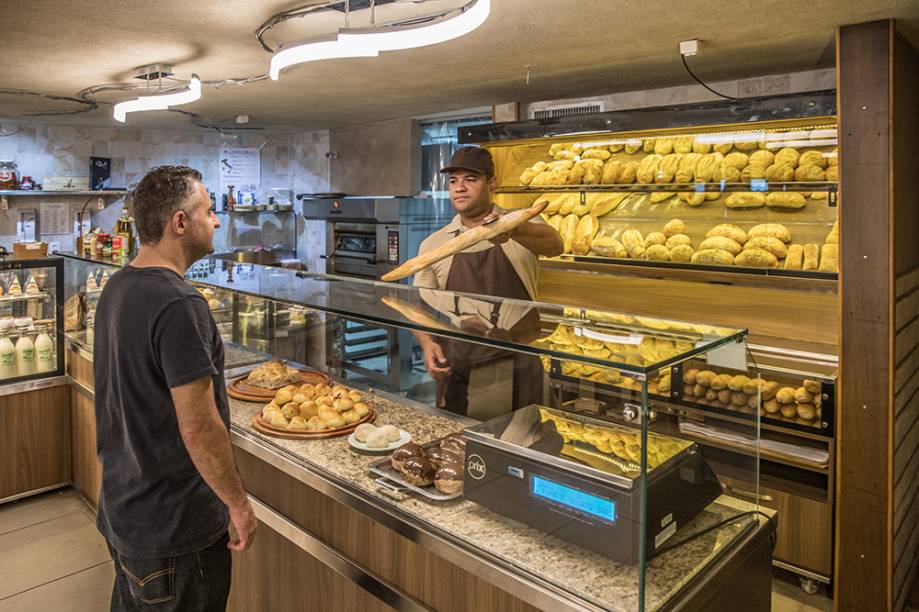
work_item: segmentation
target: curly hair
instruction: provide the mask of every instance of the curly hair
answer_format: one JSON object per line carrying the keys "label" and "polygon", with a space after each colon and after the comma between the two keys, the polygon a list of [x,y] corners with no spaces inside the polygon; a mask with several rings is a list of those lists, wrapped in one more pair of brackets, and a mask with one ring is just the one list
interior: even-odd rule
{"label": "curly hair", "polygon": [[151,245],[156,244],[161,240],[167,223],[178,210],[186,210],[187,202],[194,192],[196,184],[202,180],[201,172],[185,166],[159,166],[152,169],[143,177],[133,192],[134,217],[140,243]]}

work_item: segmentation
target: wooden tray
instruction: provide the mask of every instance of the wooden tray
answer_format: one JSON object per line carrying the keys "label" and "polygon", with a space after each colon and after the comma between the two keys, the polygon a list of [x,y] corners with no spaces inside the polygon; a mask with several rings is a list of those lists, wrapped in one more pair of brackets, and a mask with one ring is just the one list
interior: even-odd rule
{"label": "wooden tray", "polygon": [[252,418],[251,423],[254,429],[265,435],[286,439],[297,440],[306,440],[330,438],[344,436],[353,433],[357,426],[363,423],[371,422],[375,417],[375,412],[372,405],[368,414],[359,421],[339,429],[314,432],[303,430],[292,430],[277,428],[272,426],[261,419],[261,409]]}
{"label": "wooden tray", "polygon": [[[245,401],[265,403],[270,402],[275,396],[277,389],[267,389],[250,385],[246,381],[248,374],[231,381],[227,386],[227,394],[231,397]],[[331,385],[331,379],[326,375],[320,372],[312,370],[300,370],[302,379],[298,386],[304,384],[314,384],[321,383]]]}

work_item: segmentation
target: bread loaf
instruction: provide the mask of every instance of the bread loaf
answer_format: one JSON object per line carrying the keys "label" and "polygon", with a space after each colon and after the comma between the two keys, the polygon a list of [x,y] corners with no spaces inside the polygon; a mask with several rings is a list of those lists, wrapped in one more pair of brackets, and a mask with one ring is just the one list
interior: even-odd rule
{"label": "bread loaf", "polygon": [[622,242],[630,257],[637,259],[643,258],[645,250],[643,237],[640,231],[633,229],[629,229],[624,231],[621,237]]}
{"label": "bread loaf", "polygon": [[766,168],[765,177],[769,182],[787,182],[793,180],[794,176],[794,169],[792,165],[785,163],[774,163]]}
{"label": "bread loaf", "polygon": [[749,163],[749,157],[746,153],[735,152],[725,155],[723,165],[733,167],[739,171],[746,167]]}
{"label": "bread loaf", "polygon": [[795,179],[801,182],[824,181],[826,177],[823,169],[816,164],[800,165],[795,172]]}
{"label": "bread loaf", "polygon": [[579,193],[569,193],[563,194],[563,198],[557,212],[557,214],[564,216],[571,214],[575,207],[579,205],[580,201]]}
{"label": "bread loaf", "polygon": [[658,203],[666,201],[674,197],[677,194],[674,192],[666,192],[662,191],[660,192],[654,192],[650,194],[649,201],[652,203]]}
{"label": "bread loaf", "polygon": [[699,247],[701,250],[716,249],[727,251],[735,256],[741,252],[742,248],[741,244],[729,238],[722,236],[713,236],[703,240]]}
{"label": "bread loaf", "polygon": [[666,243],[667,239],[666,235],[660,232],[653,232],[648,234],[645,238],[645,247],[647,248],[653,245],[663,245]]}
{"label": "bread loaf", "polygon": [[692,152],[704,155],[710,153],[712,148],[711,143],[702,141],[701,142],[698,138],[694,138],[692,146]]}
{"label": "bread loaf", "polygon": [[666,246],[659,244],[654,244],[646,249],[645,254],[646,259],[656,261],[670,261],[670,253]]}
{"label": "bread loaf", "polygon": [[724,203],[727,208],[754,208],[761,207],[765,205],[766,196],[762,193],[750,192],[737,192],[729,194]]}
{"label": "bread loaf", "polygon": [[759,248],[748,248],[745,246],[743,251],[734,258],[734,265],[743,267],[764,268],[773,268],[778,266],[778,260],[773,253]]}
{"label": "bread loaf", "polygon": [[735,257],[730,252],[718,249],[704,249],[694,253],[691,259],[691,263],[698,264],[732,265]]}
{"label": "bread loaf", "polygon": [[619,176],[618,184],[631,184],[635,182],[637,177],[637,173],[640,163],[636,161],[630,161],[625,164]]}
{"label": "bread loaf", "polygon": [[522,185],[529,185],[536,176],[548,168],[546,162],[539,161],[530,168],[526,169],[521,175],[519,180]]}
{"label": "bread loaf", "polygon": [[723,164],[716,169],[712,176],[712,181],[717,182],[740,182],[740,170],[733,166],[725,164]]}
{"label": "bread loaf", "polygon": [[720,153],[714,152],[703,156],[696,165],[695,174],[695,180],[699,182],[710,182],[716,169],[720,167],[723,157]]}
{"label": "bread loaf", "polygon": [[645,138],[642,142],[642,150],[646,153],[654,153],[655,145],[655,138]]}
{"label": "bread loaf", "polygon": [[766,197],[766,205],[772,207],[778,208],[799,209],[804,207],[806,203],[804,196],[800,193],[794,192],[771,192]]}
{"label": "bread loaf", "polygon": [[720,390],[727,389],[730,381],[733,377],[728,374],[718,374],[712,379],[710,384],[713,389]]}
{"label": "bread loaf", "polygon": [[655,183],[672,183],[679,167],[682,155],[675,153],[667,154],[661,159],[655,179]]}
{"label": "bread loaf", "polygon": [[775,155],[774,162],[777,164],[787,164],[793,168],[798,165],[798,162],[800,155],[797,149],[790,147],[784,147]]}
{"label": "bread loaf", "polygon": [[750,165],[759,165],[765,168],[767,168],[774,163],[774,154],[765,149],[756,151],[750,155],[749,162]]}
{"label": "bread loaf", "polygon": [[572,213],[567,215],[561,223],[560,232],[564,245],[564,253],[572,253],[575,239],[577,234],[577,228],[581,218],[577,215]]}
{"label": "bread loaf", "polygon": [[762,386],[760,391],[761,395],[764,400],[769,400],[774,398],[780,388],[780,383],[773,381],[768,381]]}
{"label": "bread loaf", "polygon": [[832,165],[827,168],[825,172],[825,180],[834,182],[838,180],[838,166]]}
{"label": "bread loaf", "polygon": [[617,183],[622,172],[624,165],[620,160],[611,159],[605,163],[601,177],[601,184],[613,184]]}
{"label": "bread loaf", "polygon": [[825,240],[825,244],[838,244],[839,238],[838,218],[834,223],[832,227]]}
{"label": "bread loaf", "polygon": [[595,238],[591,245],[591,251],[599,256],[618,258],[628,258],[628,253],[622,243],[611,237],[601,236]]}
{"label": "bread loaf", "polygon": [[658,169],[662,156],[653,154],[647,156],[640,162],[636,177],[638,182],[644,184],[649,184],[654,182],[656,178]]}
{"label": "bread loaf", "polygon": [[759,164],[750,164],[741,170],[740,179],[743,182],[749,182],[755,179],[761,179],[765,178],[766,167]]}
{"label": "bread loaf", "polygon": [[694,138],[691,136],[678,136],[673,139],[673,152],[681,154],[687,154],[691,152]]}
{"label": "bread loaf", "polygon": [[668,238],[677,234],[681,234],[685,232],[685,225],[683,221],[679,219],[672,219],[666,223],[663,228],[663,234]]}
{"label": "bread loaf", "polygon": [[822,272],[838,272],[838,244],[827,243],[823,245],[821,249],[820,260],[818,270]]}
{"label": "bread loaf", "polygon": [[716,236],[722,236],[730,239],[742,245],[747,241],[748,237],[745,231],[733,224],[718,224],[706,233],[706,238],[710,238]]}
{"label": "bread loaf", "polygon": [[803,249],[801,244],[792,244],[787,247],[787,251],[784,266],[785,269],[794,270],[798,270],[802,269],[803,261]]}
{"label": "bread loaf", "polygon": [[547,223],[554,229],[558,232],[560,230],[561,224],[564,218],[562,215],[555,214],[549,217]]}
{"label": "bread loaf", "polygon": [[690,206],[696,207],[701,205],[706,199],[704,192],[684,191],[677,194],[679,199],[686,202]]}
{"label": "bread loaf", "polygon": [[819,261],[819,248],[817,244],[810,243],[803,245],[803,255],[802,270],[809,271],[817,270]]}
{"label": "bread loaf", "polygon": [[775,238],[785,243],[790,242],[791,238],[790,232],[786,226],[776,223],[767,223],[754,226],[747,233],[748,239],[765,236]]}
{"label": "bread loaf", "polygon": [[577,255],[586,255],[590,250],[593,240],[599,229],[599,222],[596,216],[589,214],[580,217],[575,233],[575,237],[572,244],[572,252]]}
{"label": "bread loaf", "polygon": [[691,240],[689,236],[685,234],[674,234],[667,238],[665,244],[669,250],[676,246],[681,245],[691,245]]}
{"label": "bread loaf", "polygon": [[629,193],[617,193],[613,194],[606,194],[598,195],[591,208],[590,213],[597,217],[602,217],[618,207],[628,194]]}
{"label": "bread loaf", "polygon": [[675,175],[675,181],[679,183],[689,183],[694,181],[696,168],[699,162],[702,158],[702,155],[698,153],[688,153],[683,155],[679,163],[679,166]]}
{"label": "bread loaf", "polygon": [[658,138],[654,143],[654,153],[658,155],[667,155],[673,153],[673,139],[665,137],[663,138]]}
{"label": "bread loaf", "polygon": [[723,155],[727,155],[733,147],[733,141],[721,141],[713,144],[714,151],[719,153]]}
{"label": "bread loaf", "polygon": [[612,155],[608,148],[600,149],[602,148],[591,148],[583,151],[580,156],[582,160],[589,159],[595,159],[603,161],[609,160]]}
{"label": "bread loaf", "polygon": [[769,236],[757,236],[748,239],[744,246],[744,249],[759,249],[767,251],[771,253],[778,259],[784,259],[787,253],[787,249],[784,242],[776,238]]}
{"label": "bread loaf", "polygon": [[692,259],[694,252],[690,244],[679,244],[669,248],[670,248],[670,260],[674,262],[685,263],[689,263]]}
{"label": "bread loaf", "polygon": [[815,150],[809,150],[801,154],[798,160],[798,166],[804,166],[812,164],[824,168],[828,168],[828,159],[822,152]]}

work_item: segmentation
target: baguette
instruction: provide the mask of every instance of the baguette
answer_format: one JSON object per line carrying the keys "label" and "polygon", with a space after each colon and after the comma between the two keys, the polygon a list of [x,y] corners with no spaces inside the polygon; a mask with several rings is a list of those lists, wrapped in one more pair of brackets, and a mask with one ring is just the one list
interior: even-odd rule
{"label": "baguette", "polygon": [[389,282],[405,278],[435,263],[465,250],[483,241],[488,240],[515,229],[539,215],[547,207],[547,202],[541,201],[528,208],[515,210],[503,215],[494,222],[488,225],[482,225],[462,233],[438,247],[422,255],[410,259],[400,266],[382,276],[381,280]]}

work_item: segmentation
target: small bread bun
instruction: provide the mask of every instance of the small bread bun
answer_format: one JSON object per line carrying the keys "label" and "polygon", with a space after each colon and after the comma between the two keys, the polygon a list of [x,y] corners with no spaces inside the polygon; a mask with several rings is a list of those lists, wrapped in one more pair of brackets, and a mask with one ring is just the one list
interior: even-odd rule
{"label": "small bread bun", "polygon": [[354,433],[355,438],[358,442],[365,443],[367,439],[368,435],[376,431],[377,429],[375,426],[369,423],[364,423],[356,427]]}
{"label": "small bread bun", "polygon": [[388,443],[397,442],[401,437],[401,432],[398,428],[393,425],[385,425],[380,428],[385,434]]}
{"label": "small bread bun", "polygon": [[367,436],[366,441],[366,445],[370,448],[382,448],[386,447],[388,443],[385,433],[378,429],[376,429]]}

